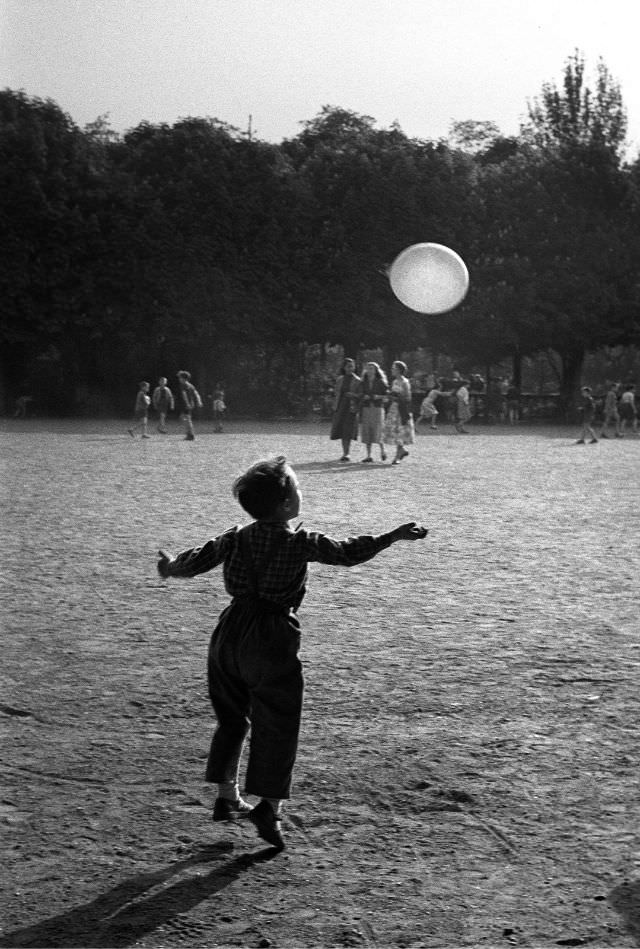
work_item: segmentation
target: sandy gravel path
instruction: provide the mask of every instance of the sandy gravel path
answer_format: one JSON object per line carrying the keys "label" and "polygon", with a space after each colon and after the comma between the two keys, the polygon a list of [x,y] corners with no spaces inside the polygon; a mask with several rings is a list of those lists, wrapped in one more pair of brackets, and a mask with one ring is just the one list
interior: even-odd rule
{"label": "sandy gravel path", "polygon": [[[0,424],[3,579],[0,589],[3,655],[0,670],[0,829],[3,852],[0,946],[122,947],[539,946],[632,946],[640,944],[640,868],[638,758],[640,642],[640,439],[575,446],[573,430],[477,428],[471,437],[424,433],[401,466],[340,464],[324,424],[237,424],[218,436],[202,425],[196,443],[183,442],[177,429],[165,438],[131,439],[119,423],[4,423]],[[219,573],[165,585],[156,576],[154,555],[159,544],[177,552],[245,519],[229,492],[232,477],[256,457],[284,451],[303,481],[305,523],[334,535],[381,531],[405,519],[422,520],[431,530],[424,544],[397,545],[369,564],[347,570],[316,566],[301,614],[307,695],[294,793],[286,818],[287,851],[274,857],[247,828],[221,829],[210,822],[211,791],[201,780],[212,727],[204,679],[207,637],[226,598]]]}

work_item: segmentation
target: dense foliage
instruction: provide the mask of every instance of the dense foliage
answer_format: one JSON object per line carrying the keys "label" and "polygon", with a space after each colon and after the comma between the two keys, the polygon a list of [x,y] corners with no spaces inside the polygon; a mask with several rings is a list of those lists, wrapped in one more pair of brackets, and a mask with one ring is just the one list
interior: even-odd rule
{"label": "dense foliage", "polygon": [[[0,91],[0,322],[2,399],[7,410],[19,394],[31,393],[44,411],[123,411],[129,407],[138,381],[188,368],[206,392],[223,378],[237,408],[287,411],[302,397],[313,344],[321,364],[329,346],[339,344],[351,353],[378,346],[388,359],[421,347],[482,369],[507,358],[517,367],[521,357],[549,349],[560,356],[566,398],[577,384],[585,355],[602,347],[639,343],[640,163],[624,164],[625,113],[619,89],[600,62],[594,92],[584,84],[584,63],[577,54],[567,62],[562,90],[546,84],[518,138],[504,139],[492,123],[457,122],[447,143],[409,139],[397,126],[380,131],[372,118],[330,106],[302,125],[299,135],[276,146],[258,141],[212,118],[186,118],[171,126],[143,123],[120,137],[101,119],[80,130],[56,104],[9,90]],[[391,295],[385,268],[405,246],[426,239],[449,245],[467,260],[472,287],[463,305],[447,316],[425,319],[409,312]]]}

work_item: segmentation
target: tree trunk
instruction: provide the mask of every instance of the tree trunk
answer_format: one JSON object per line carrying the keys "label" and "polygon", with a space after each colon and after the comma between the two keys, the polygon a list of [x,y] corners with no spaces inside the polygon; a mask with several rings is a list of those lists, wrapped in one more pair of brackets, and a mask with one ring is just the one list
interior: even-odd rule
{"label": "tree trunk", "polygon": [[565,421],[570,421],[573,414],[573,407],[575,406],[580,385],[585,354],[585,350],[581,348],[560,352],[562,366],[561,397],[560,402]]}
{"label": "tree trunk", "polygon": [[513,352],[512,365],[512,377],[514,386],[520,391],[522,387],[522,357],[519,351]]}

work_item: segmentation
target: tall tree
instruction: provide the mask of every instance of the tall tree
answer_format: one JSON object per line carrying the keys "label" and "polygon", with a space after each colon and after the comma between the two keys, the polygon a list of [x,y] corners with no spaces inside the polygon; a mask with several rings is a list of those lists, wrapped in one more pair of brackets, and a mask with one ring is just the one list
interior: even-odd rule
{"label": "tall tree", "polygon": [[534,99],[528,106],[529,122],[523,130],[535,145],[544,149],[557,149],[572,154],[581,149],[601,149],[615,158],[620,159],[625,146],[627,130],[627,115],[619,83],[615,81],[602,59],[596,65],[595,89],[588,86],[585,80],[585,59],[577,49],[566,61],[561,89],[553,82],[544,83],[539,97]]}
{"label": "tall tree", "polygon": [[[74,335],[90,325],[90,313],[96,290],[92,265],[100,238],[98,222],[102,181],[92,142],[53,101],[27,97],[25,93],[6,90],[0,93],[0,222],[3,250],[0,266],[0,290],[1,306],[0,329],[5,373],[15,386],[18,376],[27,376],[35,358],[73,346]],[[71,390],[75,384],[74,370],[56,380]]]}
{"label": "tall tree", "polygon": [[[525,314],[535,328],[538,345],[548,345],[559,351],[564,367],[563,394],[568,403],[578,386],[585,353],[606,343],[631,342],[628,312],[635,268],[630,250],[633,224],[629,214],[628,177],[622,164],[626,130],[626,116],[620,89],[601,60],[597,67],[595,91],[585,83],[584,59],[576,52],[566,63],[562,88],[545,83],[540,98],[529,107],[529,123],[523,128],[523,140],[530,148],[522,148],[516,166],[513,162],[500,166],[507,176],[518,170],[527,186],[527,194],[517,182],[510,192],[519,194],[516,205],[504,208],[514,223],[502,222],[508,233],[517,227],[521,235],[512,242],[511,260],[527,261],[533,283],[533,313]],[[522,237],[527,239],[527,248],[522,247]]]}

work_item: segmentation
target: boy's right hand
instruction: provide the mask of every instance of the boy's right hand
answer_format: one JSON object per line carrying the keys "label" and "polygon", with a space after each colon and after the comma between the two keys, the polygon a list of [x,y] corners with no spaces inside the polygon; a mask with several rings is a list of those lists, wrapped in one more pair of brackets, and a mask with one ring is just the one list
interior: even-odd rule
{"label": "boy's right hand", "polygon": [[428,532],[427,528],[416,524],[416,522],[410,522],[400,526],[393,531],[396,540],[409,540],[413,541],[419,539],[423,539],[427,536]]}
{"label": "boy's right hand", "polygon": [[169,576],[168,567],[169,564],[173,558],[161,549],[158,552],[159,559],[157,565],[158,572],[162,578],[166,578]]}

